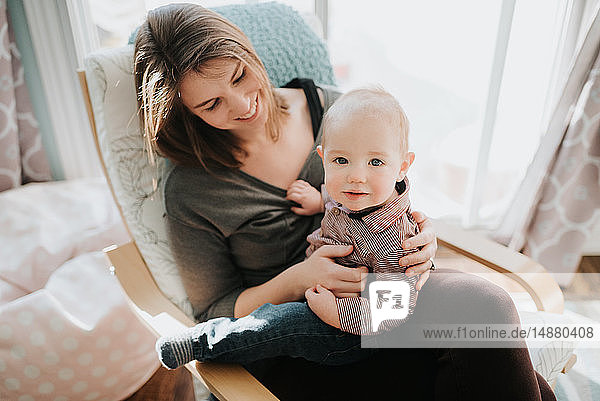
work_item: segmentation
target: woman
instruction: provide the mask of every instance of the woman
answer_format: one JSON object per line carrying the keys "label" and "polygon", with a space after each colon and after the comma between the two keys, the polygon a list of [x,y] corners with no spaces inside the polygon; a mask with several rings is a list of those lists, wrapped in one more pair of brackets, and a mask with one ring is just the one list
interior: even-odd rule
{"label": "woman", "polygon": [[[321,215],[308,217],[293,214],[285,189],[298,178],[319,187],[323,180],[322,164],[314,149],[320,138],[319,126],[322,114],[336,98],[337,93],[316,87],[309,79],[295,79],[283,88],[272,88],[263,66],[247,38],[236,26],[214,13],[198,5],[168,5],[152,11],[138,32],[135,45],[135,77],[143,114],[142,118],[148,147],[168,158],[176,165],[165,184],[165,202],[171,247],[198,321],[220,316],[243,317],[265,303],[278,304],[302,300],[307,289],[320,283],[339,297],[357,296],[361,290],[361,269],[351,269],[336,264],[332,259],[348,254],[352,249],[325,245],[304,261],[305,237],[319,225]],[[534,372],[526,348],[491,349],[395,349],[391,352],[380,352],[359,363],[333,368],[283,357],[274,358],[246,366],[281,398],[353,399],[360,397],[373,399],[400,393],[408,399],[476,399],[500,397],[504,399],[550,400],[555,398],[546,382]],[[422,233],[403,243],[403,247],[422,247],[421,251],[405,257],[400,262],[409,267],[407,274],[420,275],[417,287],[422,288],[414,317],[422,321],[435,321],[447,311],[481,306],[494,311],[493,322],[518,323],[518,317],[511,300],[504,291],[482,279],[463,274],[433,275],[427,286],[436,246],[431,224],[422,213],[414,213]],[[410,385],[375,385],[370,380],[398,382],[398,372],[380,367],[398,365],[400,360],[403,367],[400,373]],[[441,293],[445,302],[434,301]]]}

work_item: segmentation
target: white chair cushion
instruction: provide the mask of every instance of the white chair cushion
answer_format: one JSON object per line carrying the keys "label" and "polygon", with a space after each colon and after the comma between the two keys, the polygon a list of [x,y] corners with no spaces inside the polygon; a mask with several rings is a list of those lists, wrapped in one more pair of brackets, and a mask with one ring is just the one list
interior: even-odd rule
{"label": "white chair cushion", "polygon": [[[534,368],[550,383],[554,383],[565,364],[572,355],[577,343],[572,341],[560,340],[548,338],[543,341],[527,341],[528,348]],[[540,325],[549,324],[554,325],[576,323],[571,318],[563,314],[559,314],[537,311],[535,303],[531,297],[524,292],[510,294],[517,308],[523,326],[530,325]]]}
{"label": "white chair cushion", "polygon": [[[533,366],[549,383],[554,383],[563,368],[575,349],[577,342],[562,339],[548,338],[535,341],[528,340],[527,343]],[[525,312],[519,311],[522,325],[538,325],[543,326],[548,325],[555,326],[576,323],[565,315],[543,312]]]}
{"label": "white chair cushion", "polygon": [[[188,300],[167,241],[164,220],[164,202],[160,186],[168,170],[166,161],[159,157],[156,171],[149,165],[140,130],[133,74],[133,45],[125,47],[101,51],[88,56],[85,61],[85,68],[100,146],[109,177],[126,220],[129,229],[155,280],[162,291],[172,302],[193,319],[192,307]],[[159,191],[153,191],[152,179],[156,176],[159,181]]]}

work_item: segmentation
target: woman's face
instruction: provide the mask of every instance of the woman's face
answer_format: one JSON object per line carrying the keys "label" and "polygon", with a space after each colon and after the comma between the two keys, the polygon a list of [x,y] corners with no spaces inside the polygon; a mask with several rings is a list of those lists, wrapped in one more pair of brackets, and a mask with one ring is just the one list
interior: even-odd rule
{"label": "woman's face", "polygon": [[224,58],[210,61],[203,66],[203,70],[208,72],[201,75],[193,71],[184,76],[180,86],[180,94],[183,104],[193,113],[213,127],[234,132],[262,128],[267,120],[268,111],[264,100],[262,86],[256,75],[246,66],[238,60]]}

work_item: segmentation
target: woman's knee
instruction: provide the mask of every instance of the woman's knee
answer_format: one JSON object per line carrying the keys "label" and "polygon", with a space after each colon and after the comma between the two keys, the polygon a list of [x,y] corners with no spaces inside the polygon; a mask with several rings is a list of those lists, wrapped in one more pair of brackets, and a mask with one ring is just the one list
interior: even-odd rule
{"label": "woman's knee", "polygon": [[520,321],[516,307],[513,300],[510,296],[508,292],[499,286],[490,282],[487,282],[479,288],[479,297],[478,301],[481,302],[481,299],[485,299],[484,303],[484,312],[489,313],[489,317],[490,323],[503,324],[518,324]]}
{"label": "woman's knee", "polygon": [[480,318],[474,323],[507,324],[519,324],[519,316],[513,301],[509,294],[501,287],[484,279],[480,279],[480,281],[473,286],[468,294],[470,299],[467,300],[472,307],[474,315]]}
{"label": "woman's knee", "polygon": [[444,273],[444,277],[440,277],[440,285],[436,294],[430,294],[428,298],[433,298],[435,303],[451,316],[455,316],[451,320],[462,323],[472,323],[519,324],[519,317],[512,298],[505,290],[493,283],[483,278],[470,274],[458,272]]}

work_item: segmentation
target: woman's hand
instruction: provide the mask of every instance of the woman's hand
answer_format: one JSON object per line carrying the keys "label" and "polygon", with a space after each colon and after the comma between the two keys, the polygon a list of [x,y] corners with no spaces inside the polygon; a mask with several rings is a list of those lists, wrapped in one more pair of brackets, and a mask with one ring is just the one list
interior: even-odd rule
{"label": "woman's hand", "polygon": [[291,280],[295,280],[296,289],[295,293],[300,295],[299,298],[303,297],[307,289],[315,288],[318,285],[328,289],[337,297],[352,297],[359,296],[361,291],[365,288],[368,270],[365,266],[354,268],[342,266],[334,262],[333,258],[346,256],[352,252],[353,248],[351,245],[346,246],[340,245],[324,245],[318,249],[307,259],[291,268],[295,271]]}
{"label": "woman's hand", "polygon": [[433,264],[431,260],[434,256],[437,250],[437,243],[434,230],[433,225],[426,215],[417,211],[413,211],[412,215],[419,227],[420,233],[412,237],[407,239],[401,244],[403,249],[409,249],[420,248],[420,250],[402,257],[399,261],[400,266],[411,266],[405,272],[408,277],[420,274],[420,277],[416,285],[417,292],[421,289],[429,277],[431,268]]}

